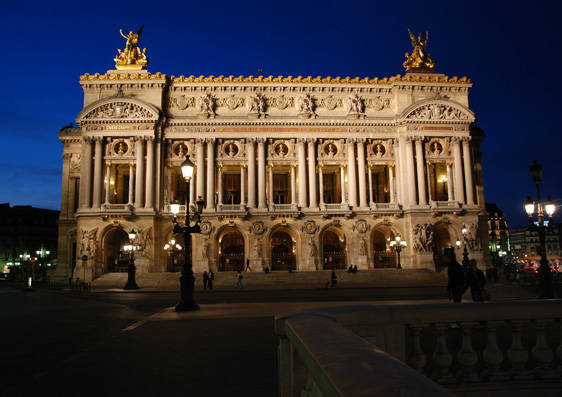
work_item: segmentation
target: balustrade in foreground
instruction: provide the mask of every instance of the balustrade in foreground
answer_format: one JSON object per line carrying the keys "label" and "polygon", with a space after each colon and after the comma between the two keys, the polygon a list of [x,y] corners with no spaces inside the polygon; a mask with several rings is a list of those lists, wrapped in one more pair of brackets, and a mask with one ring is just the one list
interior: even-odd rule
{"label": "balustrade in foreground", "polygon": [[[369,391],[367,395],[383,395],[390,385],[409,393],[408,384],[414,380],[398,363],[455,393],[462,393],[511,390],[514,394],[540,391],[540,395],[562,395],[562,300],[541,300],[455,304],[451,303],[436,304],[385,306],[368,305],[327,308],[286,314],[276,317],[276,333],[280,337],[279,354],[279,395],[290,396],[313,390],[314,396],[344,395],[349,382],[360,384]],[[370,346],[389,355],[385,358],[379,355],[351,357],[345,344],[355,345],[357,336]],[[357,359],[363,363],[363,368],[349,371],[345,368]],[[325,344],[320,349],[309,341],[321,337]],[[368,363],[376,359],[380,367],[367,371]],[[342,340],[340,328],[352,333]],[[402,373],[401,379],[386,372]],[[307,327],[296,326],[306,320]],[[335,381],[342,381],[342,385],[330,385]],[[364,346],[363,352],[370,350]]]}

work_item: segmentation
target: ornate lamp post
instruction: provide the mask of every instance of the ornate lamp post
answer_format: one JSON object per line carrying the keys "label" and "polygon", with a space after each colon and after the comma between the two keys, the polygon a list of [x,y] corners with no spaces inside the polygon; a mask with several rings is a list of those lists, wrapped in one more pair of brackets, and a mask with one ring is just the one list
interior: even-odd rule
{"label": "ornate lamp post", "polygon": [[[555,210],[555,205],[550,196],[544,204],[544,208],[541,200],[540,187],[540,183],[542,180],[542,165],[535,160],[532,165],[529,166],[532,176],[537,188],[537,214],[538,222],[534,225],[532,217],[535,211],[535,202],[528,196],[524,204],[526,212],[529,216],[530,228],[531,231],[537,231],[539,236],[540,252],[540,265],[538,270],[539,288],[539,299],[543,299],[556,298],[553,289],[553,278],[547,257],[545,240],[546,232],[551,230],[552,216]],[[544,211],[549,217],[547,226],[545,225],[544,218]]]}
{"label": "ornate lamp post", "polygon": [[400,254],[403,248],[407,246],[406,242],[401,240],[401,236],[397,235],[394,240],[390,242],[390,245],[394,250],[397,254],[398,263],[397,266],[398,269],[402,269],[401,263],[400,260]]}
{"label": "ornate lamp post", "polygon": [[464,245],[463,252],[463,258],[462,263],[465,268],[468,268],[469,264],[469,255],[467,245],[468,247],[467,230],[467,229],[465,225],[463,225],[462,233],[463,237],[463,247]]}
{"label": "ornate lamp post", "polygon": [[134,262],[134,252],[136,249],[136,245],[134,245],[134,241],[136,237],[136,234],[133,228],[128,235],[130,244],[125,246],[124,248],[126,251],[130,251],[130,256],[128,266],[128,278],[126,284],[123,289],[125,290],[136,289],[140,288],[137,286],[135,277],[136,269]]}
{"label": "ornate lamp post", "polygon": [[[195,302],[194,297],[194,283],[195,279],[193,275],[191,256],[191,233],[201,233],[200,222],[200,214],[205,203],[200,196],[196,201],[196,208],[197,220],[194,226],[190,226],[189,205],[186,199],[186,211],[185,226],[180,226],[175,217],[179,212],[179,204],[175,203],[170,206],[174,217],[173,221],[174,225],[173,234],[183,234],[185,251],[180,280],[180,302],[175,306],[175,311],[190,311],[201,309]],[[181,166],[183,175],[186,182],[186,191],[189,192],[190,182],[193,175],[194,164],[187,157]]]}
{"label": "ornate lamp post", "polygon": [[177,244],[175,238],[171,238],[169,242],[164,246],[164,250],[165,250],[169,253],[171,257],[171,261],[170,272],[174,272],[175,262],[175,253],[176,251],[180,251],[182,249],[181,245]]}

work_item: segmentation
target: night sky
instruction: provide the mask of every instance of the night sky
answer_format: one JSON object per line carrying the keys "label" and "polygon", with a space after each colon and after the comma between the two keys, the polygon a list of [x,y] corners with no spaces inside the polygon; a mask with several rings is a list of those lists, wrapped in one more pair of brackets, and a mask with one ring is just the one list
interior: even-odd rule
{"label": "night sky", "polygon": [[257,75],[260,68],[265,76],[388,77],[405,74],[402,64],[411,48],[408,27],[416,34],[429,31],[428,51],[436,62],[436,72],[450,76],[469,77],[474,85],[469,95],[470,106],[487,136],[482,147],[486,202],[496,203],[505,213],[510,227],[524,225],[528,221],[522,205],[528,194],[536,199],[536,190],[528,167],[535,159],[544,164],[542,191],[544,200],[550,194],[559,207],[562,203],[562,182],[560,160],[562,133],[558,118],[562,110],[562,1],[378,1],[374,0],[320,1],[294,0],[236,1],[98,1],[94,2],[0,1],[0,48],[2,80],[0,95],[0,202],[60,210],[62,146],[57,136],[60,129],[74,120],[82,108],[83,94],[79,81],[80,75],[100,73],[116,68],[113,59],[126,44],[118,29],[136,30],[145,25],[138,47],[147,48],[148,72],[179,76]]}

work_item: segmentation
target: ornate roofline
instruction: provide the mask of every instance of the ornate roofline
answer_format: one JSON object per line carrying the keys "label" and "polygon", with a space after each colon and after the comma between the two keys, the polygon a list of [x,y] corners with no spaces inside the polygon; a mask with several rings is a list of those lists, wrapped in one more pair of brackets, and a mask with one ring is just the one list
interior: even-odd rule
{"label": "ornate roofline", "polygon": [[399,75],[388,78],[371,78],[367,77],[363,78],[337,77],[333,78],[329,76],[324,78],[319,76],[314,78],[310,76],[306,77],[299,76],[295,77],[291,76],[286,77],[280,76],[276,77],[252,76],[247,77],[241,76],[236,77],[232,76],[202,76],[196,77],[192,75],[187,77],[183,76],[176,77],[174,76],[169,77],[161,73],[152,74],[148,73],[108,73],[101,75],[98,73],[92,75],[87,74],[80,76],[80,81],[109,80],[150,80],[169,79],[173,83],[268,83],[313,84],[377,84],[388,85],[398,82],[442,83],[455,84],[471,84],[471,80],[466,77],[459,78],[458,76],[450,77],[439,74],[408,74],[404,76]]}

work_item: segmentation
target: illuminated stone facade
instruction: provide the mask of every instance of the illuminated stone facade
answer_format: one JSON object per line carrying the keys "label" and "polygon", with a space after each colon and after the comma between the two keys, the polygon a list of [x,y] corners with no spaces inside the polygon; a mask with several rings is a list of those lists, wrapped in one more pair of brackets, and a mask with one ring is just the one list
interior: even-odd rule
{"label": "illuminated stone facade", "polygon": [[[83,75],[80,80],[84,93],[84,107],[77,118],[78,127],[64,127],[58,135],[64,145],[62,203],[59,230],[59,277],[76,277],[75,263],[88,281],[110,271],[122,271],[127,260],[122,248],[129,242],[126,233],[133,228],[139,234],[136,262],[138,272],[162,272],[171,270],[170,255],[163,248],[172,236],[171,202],[192,203],[199,195],[207,202],[201,218],[202,234],[194,234],[192,255],[195,272],[243,270],[248,262],[253,269],[313,271],[318,269],[345,268],[352,264],[362,269],[396,266],[396,256],[389,243],[398,235],[408,244],[401,254],[402,267],[441,270],[442,250],[463,239],[461,231],[466,226],[471,257],[482,263],[487,230],[480,158],[482,131],[474,127],[475,117],[468,105],[469,80],[432,73],[415,73],[383,79],[250,77],[172,77],[143,70],[132,72],[112,70],[103,75]],[[197,167],[188,191],[179,167],[187,155]],[[84,272],[79,257],[89,256]]]}

